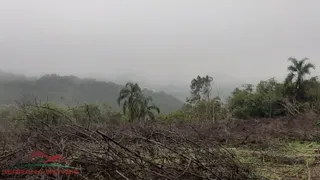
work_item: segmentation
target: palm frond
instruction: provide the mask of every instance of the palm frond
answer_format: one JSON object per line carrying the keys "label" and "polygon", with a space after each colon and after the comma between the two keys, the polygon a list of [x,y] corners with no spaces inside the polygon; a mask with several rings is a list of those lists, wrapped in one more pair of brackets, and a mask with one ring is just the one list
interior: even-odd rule
{"label": "palm frond", "polygon": [[297,67],[299,66],[299,63],[297,59],[293,57],[289,57],[288,60],[289,61],[291,61],[294,66]]}
{"label": "palm frond", "polygon": [[134,83],[132,82],[127,82],[125,86],[125,88],[132,87],[134,86]]}
{"label": "palm frond", "polygon": [[155,118],[155,116],[153,112],[150,111],[146,114],[148,115],[150,119],[154,120]]}
{"label": "palm frond", "polygon": [[297,72],[298,70],[295,66],[291,65],[287,68],[288,71],[293,72]]}
{"label": "palm frond", "polygon": [[129,96],[130,92],[131,91],[127,88],[123,88],[119,93],[119,97],[117,99],[118,105],[120,106],[121,101]]}
{"label": "palm frond", "polygon": [[318,83],[318,76],[314,76],[310,78],[309,81],[313,82]]}
{"label": "palm frond", "polygon": [[154,110],[159,114],[160,114],[160,110],[159,107],[155,106],[156,105],[152,105],[147,107],[148,111]]}
{"label": "palm frond", "polygon": [[302,68],[307,60],[310,60],[307,58],[303,58],[302,60],[298,61],[298,66],[299,64],[298,68],[299,66],[302,70]]}
{"label": "palm frond", "polygon": [[289,73],[286,78],[285,80],[285,84],[287,84],[291,83],[293,79],[295,76],[295,74],[293,73]]}
{"label": "palm frond", "polygon": [[308,63],[302,67],[302,73],[306,74],[310,74],[310,69],[315,69],[315,65],[311,63]]}
{"label": "palm frond", "polygon": [[131,85],[132,92],[137,93],[141,93],[142,91],[140,87],[137,83]]}
{"label": "palm frond", "polygon": [[129,94],[130,93],[130,89],[126,88],[123,88],[120,92],[119,94]]}
{"label": "palm frond", "polygon": [[120,105],[122,100],[123,100],[128,97],[129,94],[119,94],[121,95],[117,98],[117,102],[120,107]]}

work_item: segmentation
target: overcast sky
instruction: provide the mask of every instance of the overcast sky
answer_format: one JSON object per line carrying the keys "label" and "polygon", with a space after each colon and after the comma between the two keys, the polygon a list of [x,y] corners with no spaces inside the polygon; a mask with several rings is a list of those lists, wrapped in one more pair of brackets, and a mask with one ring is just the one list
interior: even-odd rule
{"label": "overcast sky", "polygon": [[157,81],[162,82],[172,79],[186,81],[198,74],[211,74],[220,73],[238,78],[255,78],[282,77],[286,75],[287,57],[292,56],[299,58],[308,57],[319,67],[315,74],[319,76],[320,68],[320,0],[165,0],[1,0],[0,5],[0,55],[1,69],[8,71],[18,71],[30,74],[49,73],[76,74],[103,74],[107,75],[112,74],[127,73],[131,74],[136,73]]}

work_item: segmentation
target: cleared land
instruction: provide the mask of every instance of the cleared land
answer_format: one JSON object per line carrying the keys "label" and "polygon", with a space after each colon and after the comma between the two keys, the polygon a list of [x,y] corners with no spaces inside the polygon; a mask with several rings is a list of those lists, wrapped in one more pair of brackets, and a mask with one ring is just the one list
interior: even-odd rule
{"label": "cleared land", "polygon": [[[316,179],[320,178],[318,159],[320,146],[319,140],[319,130],[317,123],[318,114],[309,114],[296,117],[285,117],[277,119],[231,120],[216,123],[208,122],[163,123],[159,122],[111,124],[93,124],[89,128],[78,125],[70,118],[66,118],[64,124],[50,125],[40,120],[35,121],[30,116],[30,122],[22,127],[6,128],[9,132],[3,132],[1,136],[0,167],[4,169],[13,165],[31,163],[28,157],[29,153],[34,150],[40,150],[50,155],[60,154],[70,162],[70,166],[76,167],[81,173],[74,176],[59,175],[49,177],[53,179]],[[44,179],[48,177],[18,175],[23,178],[36,179]],[[32,163],[41,162],[40,158],[32,161]]]}

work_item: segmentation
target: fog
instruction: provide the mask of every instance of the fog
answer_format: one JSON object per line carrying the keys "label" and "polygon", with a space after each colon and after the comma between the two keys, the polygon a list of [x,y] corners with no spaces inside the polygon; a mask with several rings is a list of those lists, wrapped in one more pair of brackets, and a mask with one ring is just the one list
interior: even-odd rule
{"label": "fog", "polygon": [[314,0],[303,1],[299,0],[203,0],[119,0],[115,1],[107,0],[30,0],[26,1],[18,0],[0,1],[0,54],[1,70],[24,73],[28,75],[38,75],[46,73],[73,74],[80,76],[94,76],[114,79],[135,77],[158,84],[168,84],[176,82],[189,82],[194,76],[207,74],[215,76],[221,81],[226,80],[253,80],[264,79],[272,77],[283,78],[286,74],[287,61],[288,57],[293,56],[299,59],[306,57],[310,58],[315,65],[319,67],[313,75],[318,75],[320,71],[320,13],[319,9],[320,1]]}

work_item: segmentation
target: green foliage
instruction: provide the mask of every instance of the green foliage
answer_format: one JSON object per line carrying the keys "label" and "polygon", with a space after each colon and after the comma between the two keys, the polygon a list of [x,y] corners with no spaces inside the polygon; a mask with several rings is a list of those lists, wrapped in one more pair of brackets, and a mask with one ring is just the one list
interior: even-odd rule
{"label": "green foliage", "polygon": [[[226,106],[221,100],[220,97],[216,97],[212,100],[214,101],[214,119],[221,120],[226,119],[228,114]],[[211,105],[212,107],[212,102]]]}
{"label": "green foliage", "polygon": [[188,117],[192,119],[203,120],[214,120],[216,116],[214,112],[215,110],[215,100],[211,99],[212,83],[213,79],[212,77],[207,75],[203,77],[202,77],[198,75],[196,78],[192,79],[190,87],[191,91],[190,92],[190,98],[187,98],[187,102],[191,107],[189,111]]}
{"label": "green foliage", "polygon": [[190,118],[193,120],[201,121],[206,120],[208,120],[208,117],[212,117],[211,113],[212,109],[211,108],[212,106],[210,102],[202,100],[202,101],[197,102],[188,113]]}
{"label": "green foliage", "polygon": [[179,122],[184,121],[199,121],[208,120],[208,117],[210,117],[214,116],[215,119],[220,120],[225,119],[227,116],[227,110],[219,97],[216,97],[208,101],[203,100],[199,101],[193,105],[187,104],[184,105],[179,111],[173,112],[165,116],[163,114],[160,118],[161,120],[165,120],[170,122],[175,121]]}
{"label": "green foliage", "polygon": [[176,111],[166,115],[162,115],[158,118],[161,120],[167,122],[180,122],[185,121],[187,120],[187,116],[186,113],[181,110],[177,110],[179,111]]}
{"label": "green foliage", "polygon": [[105,104],[83,104],[72,108],[72,114],[76,121],[82,125],[89,127],[90,127],[91,124],[96,123],[104,123],[109,122],[118,123],[121,119],[121,115],[118,113],[112,110],[112,109],[109,105],[104,103]]}
{"label": "green foliage", "polygon": [[229,98],[228,105],[229,109],[233,116],[238,118],[245,119],[251,117],[272,117],[282,115],[284,115],[284,109],[278,104],[282,99],[282,85],[273,78],[266,81],[260,81],[255,90],[253,89],[253,85],[245,85],[243,89],[236,88],[235,90]]}
{"label": "green foliage", "polygon": [[241,90],[237,88],[235,90],[229,98],[228,103],[229,108],[233,116],[244,119],[249,117],[253,115],[256,111],[255,100],[256,96],[254,96],[254,94],[246,89]]}
{"label": "green foliage", "polygon": [[320,83],[318,79],[318,77],[313,77],[308,80],[304,81],[304,86],[306,91],[304,97],[306,98],[305,101],[310,103],[310,105],[312,109],[320,112]]}
{"label": "green foliage", "polygon": [[68,112],[64,109],[60,108],[56,105],[52,103],[43,103],[39,105],[25,105],[18,110],[15,115],[13,119],[17,122],[21,122],[27,126],[31,125],[34,126],[42,127],[43,128],[50,125],[57,125],[61,123],[65,123],[66,119],[66,114],[68,114]]}
{"label": "green foliage", "polygon": [[207,75],[203,77],[200,77],[199,74],[196,78],[192,79],[190,87],[191,91],[190,92],[191,95],[190,98],[187,98],[187,102],[191,104],[197,103],[198,102],[202,100],[206,100],[210,99],[210,97],[212,85],[213,78]]}
{"label": "green foliage", "polygon": [[77,107],[73,108],[73,114],[77,122],[78,122],[82,125],[89,127],[91,123],[97,123],[102,122],[102,115],[99,106],[95,104],[84,104]]}
{"label": "green foliage", "polygon": [[245,119],[251,117],[271,117],[284,115],[288,113],[293,114],[300,111],[307,111],[311,109],[319,109],[320,105],[320,84],[316,76],[306,80],[306,75],[310,75],[310,70],[316,68],[313,64],[305,62],[309,59],[305,58],[299,61],[294,58],[287,59],[293,64],[287,67],[289,73],[283,84],[279,83],[273,78],[266,81],[261,81],[254,90],[253,85],[245,85],[242,89],[236,88],[228,100],[228,104],[229,110],[234,117]]}
{"label": "green foliage", "polygon": [[266,81],[261,81],[254,90],[252,85],[247,85],[242,89],[235,88],[235,90],[229,98],[228,103],[229,110],[232,112],[232,115],[238,118],[261,117],[271,117],[284,115],[288,112],[291,114],[296,111],[307,111],[311,109],[318,109],[320,104],[320,84],[316,76],[306,80],[305,76],[310,74],[310,69],[315,69],[314,65],[310,63],[305,63],[308,59],[306,58],[299,61],[293,58],[289,58],[289,60],[292,64],[287,68],[290,72],[284,82],[285,83],[279,83],[273,78]]}
{"label": "green foliage", "polygon": [[145,97],[140,87],[137,83],[134,83],[128,82],[125,86],[120,92],[117,101],[120,107],[122,102],[122,110],[124,115],[128,114],[129,121],[133,121],[135,120],[142,119],[146,120],[147,118],[151,119],[155,119],[155,115],[154,112],[160,113],[160,109],[156,106],[153,104],[149,104],[153,102],[151,97]]}

